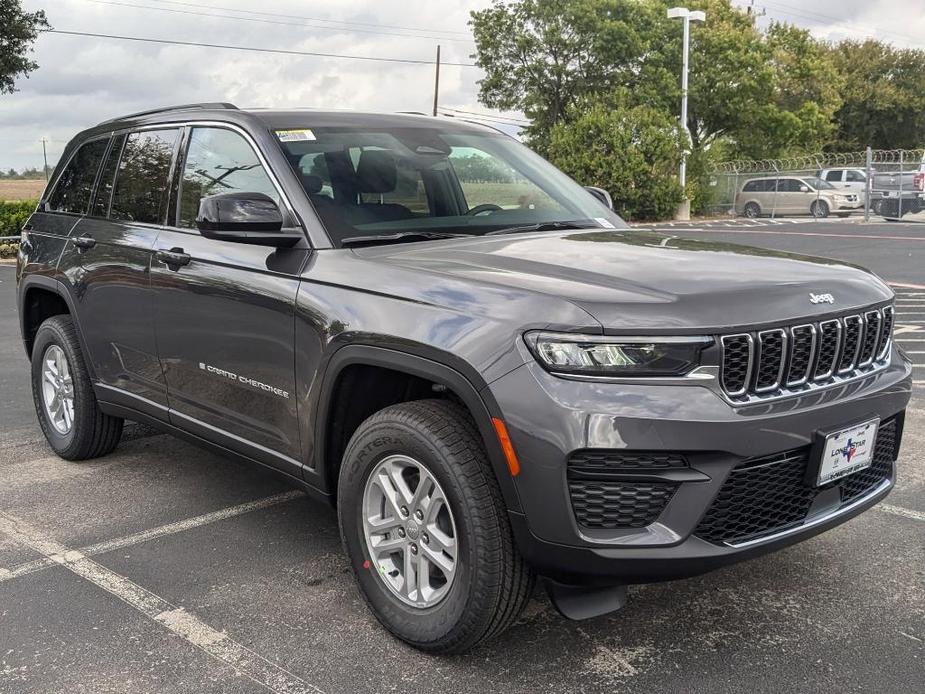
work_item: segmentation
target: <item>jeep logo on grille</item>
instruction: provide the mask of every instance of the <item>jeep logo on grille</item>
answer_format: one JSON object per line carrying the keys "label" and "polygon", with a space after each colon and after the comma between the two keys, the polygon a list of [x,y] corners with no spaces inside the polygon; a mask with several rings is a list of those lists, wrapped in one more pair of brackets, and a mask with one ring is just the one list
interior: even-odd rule
{"label": "jeep logo on grille", "polygon": [[822,303],[834,304],[835,300],[834,296],[830,293],[816,294],[810,292],[810,302],[815,305]]}

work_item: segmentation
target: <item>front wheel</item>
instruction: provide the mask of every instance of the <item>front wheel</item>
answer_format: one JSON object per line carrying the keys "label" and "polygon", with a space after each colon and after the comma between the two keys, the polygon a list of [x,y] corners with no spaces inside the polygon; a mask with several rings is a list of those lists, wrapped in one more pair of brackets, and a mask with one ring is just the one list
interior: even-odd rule
{"label": "front wheel", "polygon": [[37,331],[32,351],[32,388],[35,407],[41,428],[50,446],[60,457],[70,460],[80,460],[98,457],[111,452],[120,441],[124,420],[103,413],[99,408],[83,358],[80,344],[71,317],[60,314],[44,321]]}
{"label": "front wheel", "polygon": [[760,207],[756,202],[750,202],[745,205],[743,210],[745,217],[751,219],[755,219],[759,217],[761,213]]}
{"label": "front wheel", "polygon": [[342,537],[362,593],[373,614],[393,634],[421,650],[440,653],[461,653],[505,629],[516,619],[532,594],[533,574],[517,552],[498,484],[472,420],[461,406],[442,400],[422,400],[391,406],[371,416],[355,431],[345,454],[339,478],[338,511]]}
{"label": "front wheel", "polygon": [[826,218],[829,214],[829,206],[824,200],[816,200],[811,204],[810,211],[813,217],[818,218]]}

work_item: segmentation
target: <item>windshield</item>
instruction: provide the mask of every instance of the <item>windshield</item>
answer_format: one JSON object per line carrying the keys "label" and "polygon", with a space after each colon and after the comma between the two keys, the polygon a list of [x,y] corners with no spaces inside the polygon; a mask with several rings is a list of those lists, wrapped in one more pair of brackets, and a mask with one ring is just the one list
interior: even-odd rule
{"label": "windshield", "polygon": [[818,190],[823,189],[835,189],[835,186],[828,182],[824,180],[816,177],[803,178],[804,182],[814,189]]}
{"label": "windshield", "polygon": [[365,241],[423,240],[456,235],[480,235],[521,226],[523,230],[565,228],[624,228],[624,222],[582,187],[540,157],[511,138],[499,133],[465,132],[419,127],[370,129],[323,127],[276,130],[277,138],[335,245]]}

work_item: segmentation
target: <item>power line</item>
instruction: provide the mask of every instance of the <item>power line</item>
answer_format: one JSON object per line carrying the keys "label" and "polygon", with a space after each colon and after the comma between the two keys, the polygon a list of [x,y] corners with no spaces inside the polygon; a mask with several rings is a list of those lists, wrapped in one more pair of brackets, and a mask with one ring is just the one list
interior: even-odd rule
{"label": "power line", "polygon": [[[207,5],[211,8],[241,13],[295,19],[302,19],[319,22],[373,27],[414,31],[426,31],[431,33],[450,34],[469,36],[468,32],[435,29],[422,27],[414,27],[366,22],[324,19],[316,17],[240,9],[225,6]],[[185,2],[178,0],[152,0],[160,3],[201,8],[206,6],[197,3]]]}
{"label": "power line", "polygon": [[845,21],[837,17],[774,2],[764,2],[765,9],[769,10],[775,14],[799,18],[818,24],[823,24],[870,36],[876,36],[880,34],[887,34],[917,44],[922,39],[884,29],[867,27]]}
{"label": "power line", "polygon": [[441,110],[485,119],[497,121],[509,124],[530,125],[530,121],[513,117],[509,117],[498,114],[492,114],[481,112],[476,112],[447,107],[441,107]]}
{"label": "power line", "polygon": [[[433,60],[367,56],[266,48],[184,41],[152,38],[55,29],[51,29],[42,33],[109,39],[170,45],[201,47],[263,53],[317,57],[323,57],[380,62],[425,65],[433,65]],[[472,67],[479,67],[471,63],[462,63],[442,62],[443,66]]]}
{"label": "power line", "polygon": [[332,27],[289,20],[272,19],[257,17],[248,17],[180,9],[122,2],[114,0],[86,0],[91,3],[106,5],[187,15],[271,24],[289,26],[298,26],[338,31],[348,33],[363,33],[408,38],[427,39],[463,43],[473,43],[467,39],[458,39],[429,35],[416,35],[357,28],[341,27]]}

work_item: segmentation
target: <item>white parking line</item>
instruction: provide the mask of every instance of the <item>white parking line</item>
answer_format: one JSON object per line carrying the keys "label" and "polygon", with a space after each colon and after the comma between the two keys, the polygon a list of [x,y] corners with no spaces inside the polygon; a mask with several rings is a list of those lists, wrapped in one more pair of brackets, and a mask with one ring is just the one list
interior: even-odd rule
{"label": "white parking line", "polygon": [[293,673],[277,665],[232,639],[224,632],[216,630],[196,617],[148,590],[50,538],[46,537],[17,518],[0,511],[0,531],[18,543],[29,547],[78,576],[101,588],[214,658],[231,666],[235,671],[276,694],[302,694],[308,692],[322,692],[318,688],[306,682]]}
{"label": "white parking line", "polygon": [[921,521],[925,521],[925,513],[902,507],[886,504],[879,504],[877,508],[888,513]]}
{"label": "white parking line", "polygon": [[[304,496],[303,492],[294,490],[272,496],[241,504],[169,524],[164,525],[127,536],[106,541],[76,550],[81,554],[89,557],[132,546],[148,541],[220,521],[257,510],[264,509]],[[42,558],[8,568],[0,568],[0,582],[38,571],[56,565],[50,558]]]}

